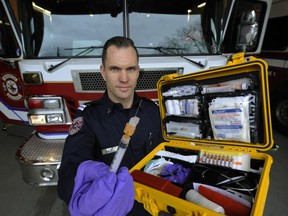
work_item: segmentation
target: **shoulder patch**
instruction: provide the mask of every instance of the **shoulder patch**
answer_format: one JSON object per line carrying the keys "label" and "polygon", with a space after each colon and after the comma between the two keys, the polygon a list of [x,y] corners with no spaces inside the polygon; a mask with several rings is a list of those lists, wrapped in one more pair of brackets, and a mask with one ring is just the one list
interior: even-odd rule
{"label": "shoulder patch", "polygon": [[83,124],[83,117],[78,117],[74,119],[69,129],[69,135],[73,135],[75,134],[82,128]]}

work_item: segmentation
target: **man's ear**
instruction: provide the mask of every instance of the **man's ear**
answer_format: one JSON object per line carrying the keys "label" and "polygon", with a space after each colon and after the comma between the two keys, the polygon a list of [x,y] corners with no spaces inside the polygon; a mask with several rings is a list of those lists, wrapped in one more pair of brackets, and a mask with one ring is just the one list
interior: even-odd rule
{"label": "man's ear", "polygon": [[138,72],[138,76],[137,81],[139,79],[140,73],[140,66],[138,64],[137,68]]}
{"label": "man's ear", "polygon": [[105,82],[106,82],[106,76],[105,72],[104,67],[102,64],[100,67],[100,72],[102,77]]}

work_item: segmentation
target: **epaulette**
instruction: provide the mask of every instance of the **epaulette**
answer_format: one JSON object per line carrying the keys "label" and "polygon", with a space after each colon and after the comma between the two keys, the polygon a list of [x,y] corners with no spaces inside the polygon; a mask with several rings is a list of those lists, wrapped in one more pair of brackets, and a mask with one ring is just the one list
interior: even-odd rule
{"label": "epaulette", "polygon": [[78,111],[82,111],[88,106],[86,104],[82,104],[77,108]]}
{"label": "epaulette", "polygon": [[78,111],[82,111],[87,107],[94,106],[92,105],[97,105],[98,103],[98,101],[88,101],[90,102],[86,102],[80,105],[77,109]]}
{"label": "epaulette", "polygon": [[144,97],[140,97],[140,99],[144,100],[150,103],[152,103],[158,106],[159,106],[159,100],[157,99],[152,99],[154,100]]}

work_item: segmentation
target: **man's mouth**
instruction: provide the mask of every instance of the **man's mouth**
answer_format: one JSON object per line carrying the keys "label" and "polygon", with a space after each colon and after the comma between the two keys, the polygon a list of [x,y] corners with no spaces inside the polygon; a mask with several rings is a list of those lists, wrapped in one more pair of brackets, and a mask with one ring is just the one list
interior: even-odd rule
{"label": "man's mouth", "polygon": [[120,86],[117,88],[121,91],[125,92],[129,90],[130,88],[130,86]]}

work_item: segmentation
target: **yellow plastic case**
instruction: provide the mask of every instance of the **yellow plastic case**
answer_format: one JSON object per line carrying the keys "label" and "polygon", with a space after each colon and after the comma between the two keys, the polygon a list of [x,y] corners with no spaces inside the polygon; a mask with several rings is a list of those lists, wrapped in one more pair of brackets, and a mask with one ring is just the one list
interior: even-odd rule
{"label": "yellow plastic case", "polygon": [[[160,188],[155,189],[152,185],[164,180],[159,177],[150,175],[148,184],[143,184],[141,174],[135,181],[135,176],[138,172],[143,174],[143,169],[148,162],[155,158],[155,154],[160,150],[168,150],[177,153],[189,152],[212,151],[222,152],[227,155],[231,152],[236,152],[247,154],[251,157],[251,163],[260,164],[258,168],[262,170],[260,176],[257,189],[249,215],[253,215],[258,216],[263,214],[266,199],[269,186],[269,174],[273,160],[271,156],[262,152],[269,150],[273,145],[273,139],[270,112],[268,77],[267,66],[266,61],[252,57],[244,57],[244,53],[240,53],[233,56],[226,66],[190,74],[184,75],[171,74],[162,77],[157,84],[159,101],[159,105],[162,122],[163,135],[166,141],[160,144],[150,153],[130,170],[134,179],[135,195],[135,200],[144,204],[145,209],[149,211],[152,215],[215,215],[224,215],[186,200],[180,193],[178,189],[183,185],[175,185],[166,179]],[[201,123],[204,132],[206,132],[205,136],[193,138],[172,135],[167,133],[167,128],[165,124],[169,118],[165,102],[169,96],[164,98],[163,92],[174,87],[192,84],[198,87],[202,90],[204,85],[213,85],[218,82],[223,82],[249,76],[256,77],[246,91],[255,91],[257,95],[257,108],[253,111],[255,116],[256,131],[249,130],[251,134],[250,138],[253,142],[229,140],[218,140],[219,138],[207,136],[208,132],[207,125],[211,124],[207,115],[203,117],[203,113],[207,113],[207,106],[201,106],[202,117],[198,119],[205,120]],[[207,97],[212,100],[218,95],[237,96],[239,93],[212,93]],[[204,104],[205,95],[198,91],[202,103]],[[170,99],[178,99],[173,94],[172,92]],[[246,93],[245,90],[240,90],[240,95]],[[186,122],[194,118],[186,117]],[[172,119],[177,117],[172,114]],[[165,193],[166,189],[171,192]],[[185,96],[186,99],[190,97]]]}

